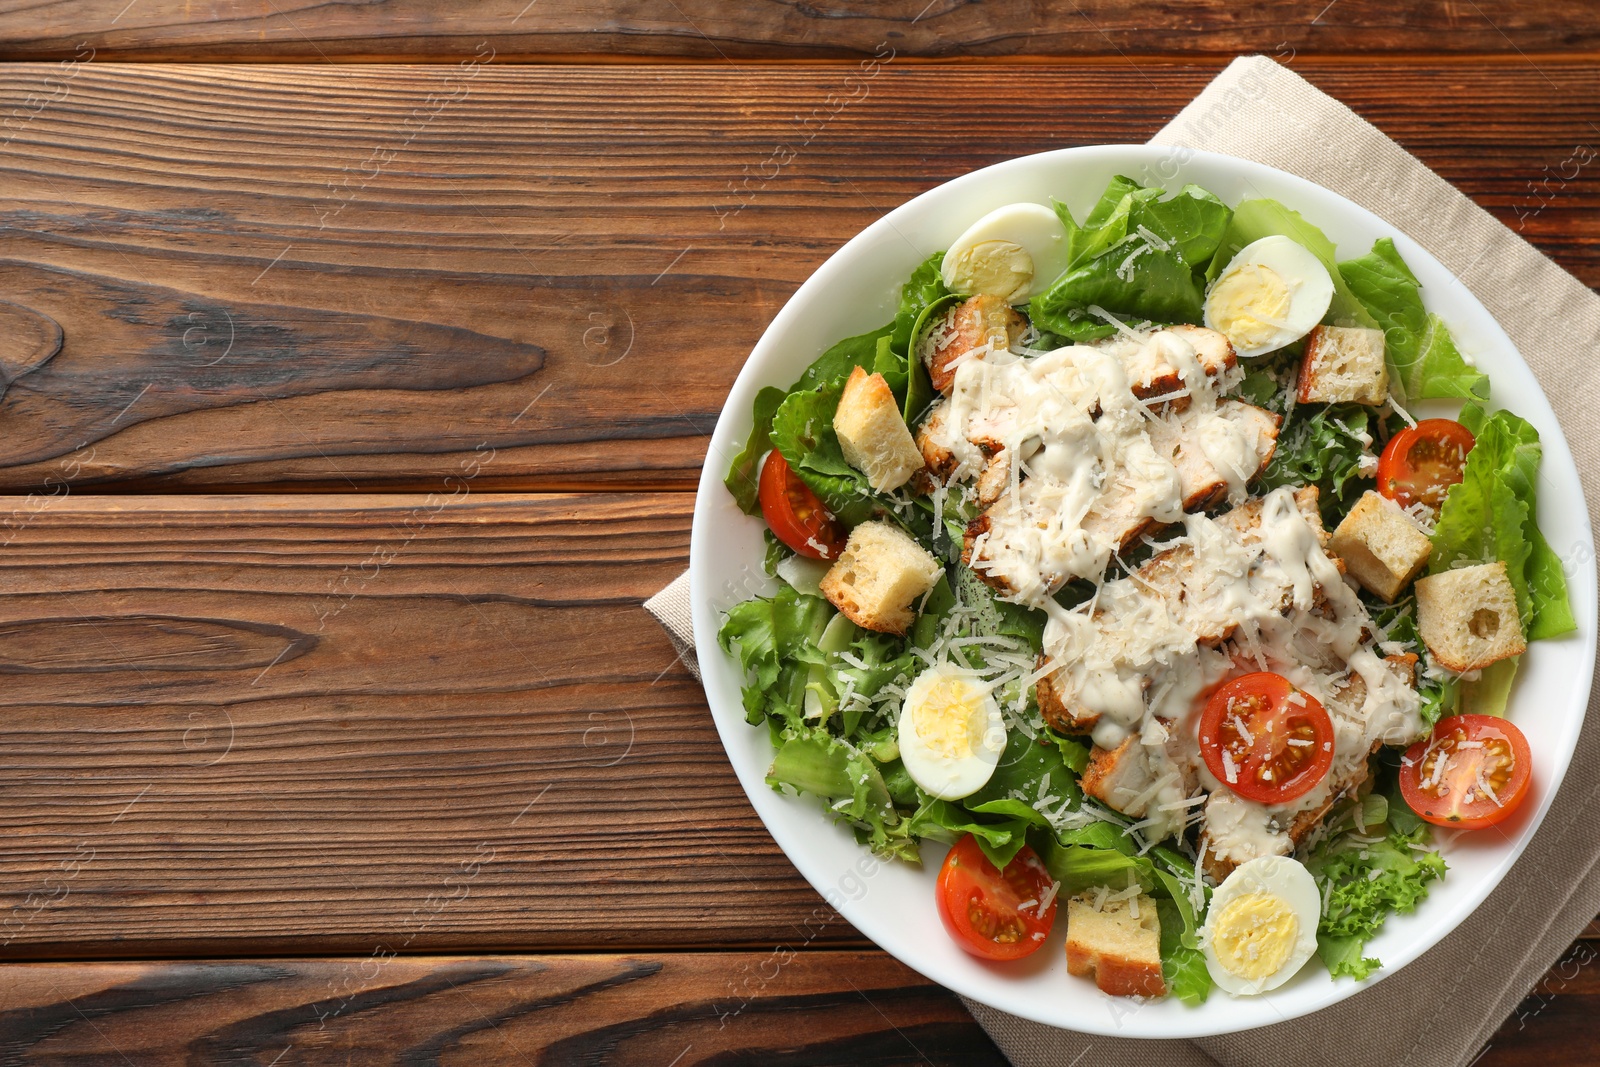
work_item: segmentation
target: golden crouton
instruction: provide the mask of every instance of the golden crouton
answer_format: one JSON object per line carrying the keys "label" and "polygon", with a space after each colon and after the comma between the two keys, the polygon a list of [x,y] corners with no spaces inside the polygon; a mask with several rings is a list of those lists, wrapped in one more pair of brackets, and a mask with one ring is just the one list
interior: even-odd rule
{"label": "golden crouton", "polygon": [[905,532],[887,522],[873,521],[856,526],[851,532],[845,549],[821,581],[822,594],[843,614],[862,628],[903,635],[916,617],[911,605],[931,589],[944,570],[937,560]]}
{"label": "golden crouton", "polygon": [[1388,374],[1385,358],[1385,334],[1377,329],[1319,326],[1307,335],[1298,384],[1298,402],[1343,402],[1379,406],[1388,397]]}
{"label": "golden crouton", "polygon": [[1463,672],[1480,669],[1500,660],[1521,654],[1527,649],[1517,602],[1503,562],[1497,562],[1447,570],[1416,581],[1417,621],[1421,637],[1436,661],[1452,671]]}
{"label": "golden crouton", "polygon": [[1421,528],[1393,502],[1375,491],[1368,490],[1336,529],[1330,542],[1330,551],[1344,560],[1349,573],[1369,592],[1391,603],[1425,566],[1431,552],[1431,541]]}
{"label": "golden crouton", "polygon": [[899,488],[923,467],[923,457],[902,416],[899,405],[882,373],[869,374],[858,365],[851,372],[832,420],[845,460],[865,475],[874,491],[885,492]]}
{"label": "golden crouton", "polygon": [[1154,900],[1144,893],[1127,899],[1111,900],[1109,891],[1103,888],[1068,898],[1066,953],[1069,973],[1078,976],[1094,975],[1098,988],[1113,996],[1163,996],[1166,992],[1159,951],[1160,925]]}

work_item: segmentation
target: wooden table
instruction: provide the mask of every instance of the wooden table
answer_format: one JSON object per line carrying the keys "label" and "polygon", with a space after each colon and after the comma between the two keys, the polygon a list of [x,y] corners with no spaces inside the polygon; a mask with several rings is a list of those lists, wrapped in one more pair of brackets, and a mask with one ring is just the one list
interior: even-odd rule
{"label": "wooden table", "polygon": [[[640,603],[685,567],[693,484],[727,388],[764,325],[824,256],[886,210],[934,184],[999,159],[1066,145],[1146,139],[1238,51],[1263,50],[1350,104],[1591,285],[1600,282],[1595,146],[1600,139],[1600,10],[1576,1],[1217,4],[891,2],[819,6],[662,0],[321,3],[35,0],[0,15],[0,449],[1,893],[0,1046],[14,1063],[531,1063],[1000,1064],[1001,1057],[952,996],[874,950],[798,877],[747,806],[718,744],[700,692]],[[1480,1065],[1589,1063],[1600,979],[1581,940],[1494,1040]]]}

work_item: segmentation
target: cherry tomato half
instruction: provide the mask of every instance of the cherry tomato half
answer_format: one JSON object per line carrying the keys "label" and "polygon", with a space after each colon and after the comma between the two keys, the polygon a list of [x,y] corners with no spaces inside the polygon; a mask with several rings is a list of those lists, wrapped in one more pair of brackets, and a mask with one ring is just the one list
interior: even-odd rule
{"label": "cherry tomato half", "polygon": [[1054,881],[1032,847],[1024,846],[1002,872],[987,859],[970,833],[961,838],[946,857],[937,879],[937,903],[945,928],[965,951],[988,960],[1017,960],[1038,950],[1048,936],[1056,916],[1056,903],[1050,891]]}
{"label": "cherry tomato half", "polygon": [[1402,759],[1399,778],[1404,799],[1417,814],[1433,824],[1460,829],[1477,829],[1491,826],[1510,816],[1525,798],[1531,781],[1531,758],[1527,740],[1518,727],[1503,718],[1465,713],[1439,721],[1428,739],[1411,746]]}
{"label": "cherry tomato half", "polygon": [[1199,732],[1201,754],[1212,773],[1238,796],[1265,804],[1287,803],[1311,791],[1327,774],[1333,759],[1334,732],[1330,717],[1316,697],[1297,689],[1283,676],[1269,672],[1254,672],[1228,681],[1211,693],[1201,717]]}
{"label": "cherry tomato half", "polygon": [[1476,442],[1473,434],[1458,422],[1447,419],[1425,419],[1395,435],[1383,450],[1378,467],[1378,492],[1405,507],[1420,501],[1436,509],[1442,504],[1450,487],[1462,481],[1466,457]]}
{"label": "cherry tomato half", "polygon": [[779,540],[800,555],[814,559],[836,559],[847,541],[847,533],[811,490],[798,477],[778,450],[773,449],[766,458],[759,477],[759,501],[765,520]]}

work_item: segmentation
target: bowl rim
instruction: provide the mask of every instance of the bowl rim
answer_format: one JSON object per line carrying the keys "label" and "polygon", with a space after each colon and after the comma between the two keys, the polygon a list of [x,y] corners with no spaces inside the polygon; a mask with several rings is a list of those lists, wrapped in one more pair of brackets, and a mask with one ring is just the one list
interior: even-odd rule
{"label": "bowl rim", "polygon": [[[1327,991],[1287,1006],[1271,1003],[1272,1013],[1240,1024],[1224,1021],[1242,1005],[1268,1003],[1268,998],[1212,998],[1203,1006],[1188,1010],[1178,1025],[1108,1027],[1099,1018],[1073,1019],[1071,1026],[1047,1013],[1003,1003],[962,976],[930,973],[913,955],[874,936],[868,898],[852,901],[832,892],[815,858],[786,842],[768,815],[773,803],[796,803],[765,786],[765,768],[751,768],[735,757],[733,730],[760,730],[747,724],[741,707],[718,708],[710,676],[733,668],[717,643],[709,548],[717,494],[727,496],[723,481],[725,463],[714,444],[721,438],[742,442],[748,434],[751,404],[779,335],[801,315],[829,277],[930,202],[1010,169],[1044,165],[1092,167],[1110,160],[1117,171],[1133,173],[1182,153],[1184,160],[1240,171],[1243,177],[1270,176],[1271,183],[1305,192],[1309,200],[1327,196],[1370,228],[1393,235],[1408,263],[1423,261],[1455,279],[1468,306],[1476,306],[1490,326],[1487,346],[1503,353],[1494,364],[1509,364],[1532,384],[1539,411],[1529,411],[1529,399],[1518,399],[1518,414],[1537,423],[1544,451],[1541,478],[1557,469],[1582,501],[1582,487],[1567,441],[1540,385],[1502,326],[1466,286],[1402,228],[1337,193],[1297,175],[1257,162],[1218,153],[1146,144],[1094,144],[1009,158],[938,184],[889,211],[855,235],[811,273],[772,320],[737,375],[711,437],[696,496],[690,544],[690,595],[696,650],[719,739],[750,802],[785,856],[841,916],[884,950],[929,979],[992,1008],[1052,1026],[1105,1036],[1148,1038],[1190,1038],[1238,1032],[1295,1018],[1335,1004],[1393,975],[1447,937],[1474,912],[1511,871],[1549,813],[1575,750],[1594,674],[1597,610],[1589,593],[1573,596],[1582,659],[1588,664],[1574,689],[1573,709],[1555,756],[1555,773],[1537,798],[1538,808],[1529,818],[1515,817],[1522,827],[1492,874],[1472,885],[1449,916],[1441,916],[1408,950],[1386,951],[1385,966],[1360,983],[1326,979]],[[1577,548],[1589,548],[1569,578],[1569,592],[1595,588],[1594,537],[1586,522]],[[826,825],[825,812],[818,806],[811,814]]]}

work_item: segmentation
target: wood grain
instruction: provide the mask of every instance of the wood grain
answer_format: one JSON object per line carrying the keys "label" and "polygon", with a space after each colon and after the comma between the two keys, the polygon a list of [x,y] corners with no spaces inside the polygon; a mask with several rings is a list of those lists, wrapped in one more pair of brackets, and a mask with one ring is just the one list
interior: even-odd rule
{"label": "wood grain", "polygon": [[685,566],[690,499],[682,494],[511,498],[462,490],[458,497],[39,497],[0,521],[0,826],[0,951],[8,958],[399,951],[857,941],[858,936],[797,876],[748,807],[715,734],[700,689],[640,604]]}
{"label": "wood grain", "polygon": [[[435,488],[466,465],[479,465],[478,486],[508,488],[692,486],[728,386],[772,315],[828,254],[886,210],[937,183],[1004,158],[1074,144],[1145,139],[1214,75],[1216,64],[1109,63],[1015,67],[880,65],[869,78],[856,65],[503,67],[485,55],[477,67],[0,66],[0,279],[7,299],[65,330],[59,353],[41,358],[46,341],[0,359],[12,375],[0,404],[0,487],[225,488],[297,484],[320,489]],[[1293,67],[1354,106],[1589,283],[1600,281],[1600,202],[1590,148],[1600,111],[1587,68],[1519,64],[1397,66],[1380,77],[1346,64],[1297,60]]]}
{"label": "wood grain", "polygon": [[676,0],[672,3],[468,0],[443,6],[423,0],[401,0],[353,5],[300,0],[196,6],[175,0],[141,0],[127,8],[84,0],[59,0],[15,6],[0,18],[0,56],[15,59],[59,59],[87,46],[115,58],[260,60],[287,57],[329,61],[458,56],[486,40],[506,54],[699,58],[852,58],[892,47],[902,55],[929,57],[1140,55],[1168,52],[1231,54],[1287,48],[1364,53],[1440,52],[1509,54],[1593,47],[1600,39],[1600,14],[1580,0],[1516,0],[1480,5],[1431,0],[1344,0],[1337,4],[1268,0],[1248,5],[1209,0],[1180,4],[1143,0],[965,3],[948,0],[892,0],[854,8],[784,2],[729,4],[706,0]]}
{"label": "wood grain", "polygon": [[677,1067],[718,1064],[1004,1067],[1006,1061],[951,994],[877,952],[681,953],[672,955],[234,960],[167,964],[24,965],[0,971],[0,1041],[8,1063],[22,1065],[219,1063],[287,1066],[337,1063],[435,1065],[511,1064]]}
{"label": "wood grain", "polygon": [[[747,1064],[872,1067],[906,1064],[1001,1067],[1006,1061],[953,995],[876,951],[796,950],[781,944],[769,951],[557,956],[410,957],[382,954],[343,958],[15,964],[0,971],[0,1039],[12,1065],[124,1062],[134,1066],[187,1062],[274,1065],[341,1063],[605,1065]],[[1547,977],[1473,1062],[1478,1067],[1576,1067],[1594,1062],[1583,1040],[1600,999],[1593,947],[1580,944]]]}

